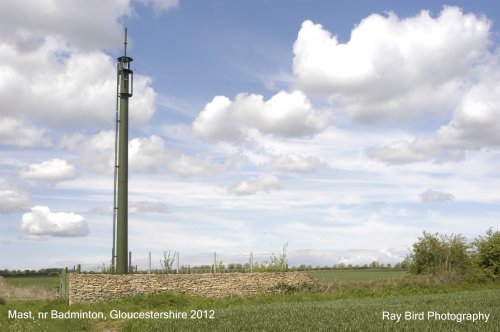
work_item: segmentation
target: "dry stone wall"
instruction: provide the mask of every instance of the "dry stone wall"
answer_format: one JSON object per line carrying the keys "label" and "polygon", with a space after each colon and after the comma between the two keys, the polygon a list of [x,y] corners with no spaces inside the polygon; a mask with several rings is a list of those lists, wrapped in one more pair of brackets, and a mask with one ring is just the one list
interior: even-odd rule
{"label": "dry stone wall", "polygon": [[263,293],[277,293],[314,286],[318,281],[304,274],[295,272],[277,272],[275,273],[237,273],[177,274],[136,274],[122,275],[100,274],[84,274],[70,273],[69,278],[69,284],[68,295],[70,304],[79,303],[86,303],[112,300],[140,294],[156,294],[164,292],[180,293],[219,298],[234,296],[245,296]]}

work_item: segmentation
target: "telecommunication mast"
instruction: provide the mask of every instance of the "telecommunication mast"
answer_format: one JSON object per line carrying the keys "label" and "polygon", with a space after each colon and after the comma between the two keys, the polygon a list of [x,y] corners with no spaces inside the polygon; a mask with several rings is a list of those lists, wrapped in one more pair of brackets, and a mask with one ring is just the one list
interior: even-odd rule
{"label": "telecommunication mast", "polygon": [[128,260],[128,137],[129,99],[133,93],[133,72],[131,69],[132,58],[127,56],[127,28],[125,28],[124,51],[124,55],[117,58],[117,92],[116,115],[115,154],[114,179],[113,237],[112,260],[112,271],[121,274],[129,273]]}

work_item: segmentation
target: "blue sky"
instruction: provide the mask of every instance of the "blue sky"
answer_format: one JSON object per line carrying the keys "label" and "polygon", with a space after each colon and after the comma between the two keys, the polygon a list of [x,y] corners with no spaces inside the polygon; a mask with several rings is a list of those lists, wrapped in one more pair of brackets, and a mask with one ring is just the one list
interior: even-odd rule
{"label": "blue sky", "polygon": [[214,250],[225,263],[247,261],[250,252],[262,263],[288,243],[290,265],[364,264],[376,260],[385,263],[399,263],[422,232],[462,233],[471,240],[491,227],[498,228],[500,213],[499,185],[500,105],[499,7],[494,1],[348,1],[185,1],[181,0],[37,1],[23,0],[0,5],[0,267],[24,269],[81,264],[89,270],[110,262],[111,243],[115,89],[115,59],[122,54],[123,26],[129,27],[129,55],[134,58],[135,88],[131,103],[129,222],[129,244],[136,264],[145,269],[149,250],[157,266],[163,250],[180,251],[182,264],[211,264]]}

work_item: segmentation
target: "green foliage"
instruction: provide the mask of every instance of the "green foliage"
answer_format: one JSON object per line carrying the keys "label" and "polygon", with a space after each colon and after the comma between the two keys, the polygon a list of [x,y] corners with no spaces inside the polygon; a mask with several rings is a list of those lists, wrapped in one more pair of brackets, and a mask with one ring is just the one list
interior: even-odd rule
{"label": "green foliage", "polygon": [[290,284],[286,282],[279,282],[274,288],[275,291],[282,294],[290,294],[302,292],[305,292],[313,290],[315,286],[312,285],[307,283],[304,283],[297,285]]}
{"label": "green foliage", "polygon": [[112,274],[113,272],[113,266],[111,264],[107,265],[104,263],[102,263],[102,267],[101,265],[100,269],[95,269],[101,272],[99,273],[108,274]]}
{"label": "green foliage", "polygon": [[409,271],[416,274],[429,274],[448,273],[465,272],[471,265],[471,261],[467,251],[469,247],[464,236],[460,234],[445,235],[437,233],[431,234],[424,231],[423,234],[413,246],[411,252],[406,259],[409,261]]}
{"label": "green foliage", "polygon": [[171,254],[170,250],[163,252],[163,257],[160,261],[161,266],[165,273],[169,273],[172,269],[175,259],[177,253],[175,251],[173,255]]}
{"label": "green foliage", "polygon": [[215,272],[223,272],[225,270],[225,266],[222,260],[218,261],[215,267]]}
{"label": "green foliage", "polygon": [[408,264],[410,272],[417,274],[457,274],[455,273],[466,274],[473,278],[481,278],[479,274],[484,273],[493,279],[498,279],[500,275],[500,232],[491,228],[487,231],[485,236],[480,236],[470,244],[467,244],[465,237],[460,234],[455,235],[431,234],[424,231],[423,234],[413,246],[410,253],[402,264]]}
{"label": "green foliage", "polygon": [[287,251],[288,243],[285,243],[282,250],[282,253],[277,256],[273,253],[271,257],[270,256],[271,264],[271,269],[277,271],[286,271],[288,270],[287,257]]}
{"label": "green foliage", "polygon": [[395,266],[395,268],[400,268],[405,270],[409,270],[410,266],[410,262],[408,258],[405,258],[401,263],[397,263]]}
{"label": "green foliage", "polygon": [[491,227],[486,233],[486,235],[478,237],[473,243],[473,254],[475,263],[485,271],[491,278],[495,279],[499,278],[500,274],[500,232],[495,230],[495,233]]}
{"label": "green foliage", "polygon": [[296,286],[285,282],[279,282],[274,288],[275,291],[276,289],[279,293],[288,294],[294,293],[299,291],[300,290],[299,287]]}

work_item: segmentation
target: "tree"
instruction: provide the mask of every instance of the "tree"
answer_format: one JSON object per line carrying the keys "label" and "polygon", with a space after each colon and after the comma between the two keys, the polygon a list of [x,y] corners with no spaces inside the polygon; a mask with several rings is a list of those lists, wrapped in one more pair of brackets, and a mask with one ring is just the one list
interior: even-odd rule
{"label": "tree", "polygon": [[177,253],[175,251],[173,255],[172,256],[170,250],[163,252],[163,259],[160,260],[160,264],[161,264],[163,270],[167,273],[172,269],[175,259],[175,257]]}
{"label": "tree", "polygon": [[271,264],[272,268],[278,271],[285,271],[288,269],[287,258],[287,251],[288,243],[285,243],[282,250],[282,253],[277,256],[273,253],[271,257],[270,256]]}
{"label": "tree", "polygon": [[418,274],[436,274],[445,272],[450,273],[466,270],[471,264],[471,260],[467,253],[469,247],[464,236],[460,234],[443,235],[438,233],[431,234],[424,231],[423,234],[413,246],[411,251],[407,258],[409,262],[409,271]]}
{"label": "tree", "polygon": [[474,262],[485,271],[488,275],[494,279],[498,278],[500,275],[500,231],[495,231],[491,228],[487,230],[485,237],[479,236],[473,243],[473,254]]}
{"label": "tree", "polygon": [[224,272],[225,268],[225,266],[222,260],[220,260],[215,267],[215,272],[219,271],[220,272]]}

